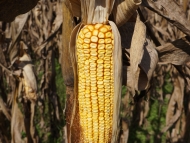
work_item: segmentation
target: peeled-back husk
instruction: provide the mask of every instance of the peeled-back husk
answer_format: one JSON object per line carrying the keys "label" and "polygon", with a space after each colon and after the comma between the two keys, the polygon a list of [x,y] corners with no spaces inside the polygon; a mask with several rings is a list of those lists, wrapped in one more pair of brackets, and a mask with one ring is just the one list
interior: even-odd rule
{"label": "peeled-back husk", "polygon": [[81,0],[81,9],[82,22],[85,24],[89,24],[104,23],[104,24],[108,23],[108,18],[112,10],[114,4],[114,0]]}
{"label": "peeled-back husk", "polygon": [[[117,142],[118,137],[120,129],[119,127],[120,123],[120,118],[119,114],[120,110],[121,92],[122,74],[121,75],[122,63],[121,46],[120,35],[118,30],[114,22],[110,21],[109,22],[110,26],[112,27],[112,31],[114,35],[114,43],[113,60],[114,66],[113,64],[114,70],[113,69],[114,75],[114,95],[113,99],[114,101],[113,105],[114,109],[113,114],[113,118],[112,133],[111,142],[113,143]],[[70,128],[73,126],[75,126],[75,124],[73,121],[77,113],[76,110],[77,107],[78,109],[78,100],[77,102],[78,95],[77,90],[78,92],[78,74],[77,65],[76,46],[76,38],[80,30],[84,25],[82,24],[78,24],[74,29],[71,35],[70,46],[70,54],[72,62],[72,65],[74,73],[74,104],[72,112],[72,116]],[[69,139],[72,143],[71,138],[71,133],[67,133],[70,135]]]}
{"label": "peeled-back husk", "polygon": [[113,12],[113,17],[115,22],[118,27],[119,27],[126,23],[135,12],[140,4],[141,4],[142,0],[116,0],[114,5]]}

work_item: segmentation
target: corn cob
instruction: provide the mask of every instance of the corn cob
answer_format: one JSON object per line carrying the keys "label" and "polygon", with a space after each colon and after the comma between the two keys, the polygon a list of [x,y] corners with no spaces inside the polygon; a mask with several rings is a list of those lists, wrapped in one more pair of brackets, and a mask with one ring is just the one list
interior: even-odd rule
{"label": "corn cob", "polygon": [[80,124],[82,131],[82,138],[83,142],[88,143],[105,143],[110,142],[112,133],[113,104],[113,100],[114,90],[113,86],[114,82],[113,75],[113,50],[114,46],[113,42],[113,34],[110,25],[98,24],[92,25],[85,25],[80,31],[77,38],[76,43],[77,53],[78,75],[78,94],[79,108]]}

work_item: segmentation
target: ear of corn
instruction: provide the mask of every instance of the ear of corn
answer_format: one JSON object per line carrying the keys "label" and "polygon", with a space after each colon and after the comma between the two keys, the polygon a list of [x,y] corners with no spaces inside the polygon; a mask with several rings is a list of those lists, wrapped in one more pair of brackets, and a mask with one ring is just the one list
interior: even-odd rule
{"label": "ear of corn", "polygon": [[79,109],[80,123],[82,130],[82,136],[81,134],[82,139],[85,143],[90,142],[94,143],[99,142],[105,143],[110,142],[112,133],[113,111],[114,82],[113,71],[113,51],[114,47],[113,43],[114,43],[112,30],[110,25],[98,24],[93,25],[87,25],[83,27],[80,31],[78,35],[76,44],[77,52],[78,74],[78,91]]}
{"label": "ear of corn", "polygon": [[[79,132],[80,137],[79,141],[74,139],[71,135],[73,131],[71,129],[68,135],[69,142],[100,143],[114,143],[118,142],[118,136],[120,129],[119,124],[120,118],[119,113],[120,109],[121,93],[121,80],[122,82],[121,73],[122,66],[121,57],[121,46],[120,35],[115,23],[108,20],[109,15],[111,12],[114,4],[114,0],[80,0],[81,6],[81,14],[82,22],[75,27],[72,32],[70,42],[70,53],[74,74],[74,99],[72,111],[71,121],[68,127],[71,128],[77,128]],[[80,120],[80,128],[78,127],[78,123],[74,122],[75,117]]]}

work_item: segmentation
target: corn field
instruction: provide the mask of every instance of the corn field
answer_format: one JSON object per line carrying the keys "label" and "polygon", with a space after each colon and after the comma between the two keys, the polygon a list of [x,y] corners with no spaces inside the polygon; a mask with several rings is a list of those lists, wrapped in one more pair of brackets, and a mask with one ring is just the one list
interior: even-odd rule
{"label": "corn field", "polygon": [[19,0],[15,1],[9,0],[1,0],[0,5],[0,143],[190,143],[190,19],[190,0],[185,0]]}

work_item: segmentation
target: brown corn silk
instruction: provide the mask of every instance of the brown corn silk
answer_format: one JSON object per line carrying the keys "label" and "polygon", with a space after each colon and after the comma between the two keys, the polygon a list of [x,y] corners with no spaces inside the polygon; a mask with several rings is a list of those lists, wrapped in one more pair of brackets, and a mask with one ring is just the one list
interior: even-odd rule
{"label": "brown corn silk", "polygon": [[[118,137],[119,129],[119,111],[120,107],[121,85],[121,45],[120,36],[116,26],[112,21],[108,21],[108,17],[112,9],[113,5],[113,1],[102,1],[98,0],[98,1],[83,0],[81,3],[82,23],[81,23],[75,27],[71,35],[70,48],[70,53],[73,67],[74,71],[74,91],[75,99],[71,122],[71,126],[74,125],[74,117],[79,117],[80,123],[80,142],[97,142],[112,142],[116,142]],[[94,86],[92,89],[97,91],[97,96],[100,96],[102,93],[102,99],[96,99],[98,108],[97,107],[95,111],[94,105],[92,108],[92,104],[89,106],[87,106],[87,100],[89,104],[92,101],[93,97],[90,91],[91,91],[91,88],[88,90],[82,86],[83,83],[80,79],[81,75],[87,77],[88,74],[84,75],[84,67],[82,72],[79,64],[80,60],[78,56],[82,59],[82,54],[78,53],[79,48],[76,46],[78,41],[77,40],[78,36],[80,32],[87,24],[90,25],[95,26],[95,24],[101,24],[105,26],[111,28],[108,28],[108,32],[113,33],[111,45],[114,49],[111,49],[110,64],[112,63],[112,68],[108,68],[111,70],[106,72],[110,74],[112,73],[114,74],[106,77],[106,78],[114,80],[107,83],[110,93],[106,95],[104,90],[100,94]],[[98,59],[98,54],[94,64],[91,65],[95,67],[96,71],[98,66],[97,65],[100,61],[99,66],[103,66],[101,64],[101,59]],[[87,114],[85,110],[80,111],[83,107],[92,109],[92,114]],[[96,81],[96,86],[99,83],[103,85],[105,80],[104,81],[103,76],[99,78],[103,80]],[[91,125],[86,121],[92,120],[92,116],[98,119],[93,121]],[[109,102],[108,103],[109,108],[104,107],[105,102]],[[112,109],[105,115],[105,109]],[[96,125],[98,129],[97,132],[89,133],[94,131]],[[81,50],[82,53],[90,51],[88,50]],[[85,62],[89,64],[89,57]],[[85,90],[86,94],[79,93]],[[72,142],[71,135],[69,138],[70,142]],[[103,134],[100,134],[101,130],[104,131]],[[105,53],[102,53],[102,57],[104,57]],[[109,98],[104,97],[109,94]],[[98,45],[98,42],[92,42]],[[87,126],[84,127],[85,122]],[[88,136],[85,135],[89,132]],[[84,97],[84,101],[83,101],[82,97]],[[78,110],[79,108],[79,112],[75,112]],[[89,116],[89,118],[86,117]]]}

